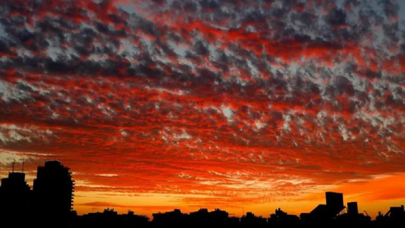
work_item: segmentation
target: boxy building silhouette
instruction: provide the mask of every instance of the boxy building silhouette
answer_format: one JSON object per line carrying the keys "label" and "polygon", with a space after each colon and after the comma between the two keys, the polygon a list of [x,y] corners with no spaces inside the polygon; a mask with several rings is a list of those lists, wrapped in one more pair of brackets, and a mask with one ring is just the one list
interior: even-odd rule
{"label": "boxy building silhouette", "polygon": [[359,214],[358,207],[358,206],[357,202],[348,202],[347,205],[347,214],[351,215],[355,215]]}
{"label": "boxy building silhouette", "polygon": [[14,172],[9,173],[8,178],[4,178],[1,180],[0,193],[0,224],[12,224],[13,227],[24,227],[26,221],[20,219],[29,215],[29,207],[31,195],[30,187],[25,180],[25,173],[12,171]]}

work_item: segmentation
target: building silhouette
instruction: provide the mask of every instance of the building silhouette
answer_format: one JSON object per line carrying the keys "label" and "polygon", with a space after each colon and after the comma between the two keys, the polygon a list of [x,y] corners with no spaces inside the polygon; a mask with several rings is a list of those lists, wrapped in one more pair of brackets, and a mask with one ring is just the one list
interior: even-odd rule
{"label": "building silhouette", "polygon": [[206,223],[209,221],[210,214],[208,210],[209,209],[203,208],[195,212],[191,212],[187,218],[188,222],[192,222],[197,224]]}
{"label": "building silhouette", "polygon": [[358,205],[357,202],[348,202],[347,205],[347,213],[345,214],[340,215],[337,219],[338,223],[344,225],[348,225],[365,226],[369,226],[371,221],[371,217],[369,217],[366,211],[365,214],[359,213]]}
{"label": "building silhouette", "polygon": [[333,221],[345,207],[344,204],[343,198],[343,194],[341,193],[331,192],[327,192],[325,193],[326,199],[326,204],[320,204],[309,213],[301,213],[300,218],[301,216],[301,220],[305,223],[329,223]]}
{"label": "building silhouette", "polygon": [[359,214],[358,210],[358,206],[357,202],[348,202],[347,205],[347,214],[351,215],[355,215]]}
{"label": "building silhouette", "polygon": [[208,209],[204,208],[195,212],[191,212],[187,217],[187,223],[190,224],[198,224],[199,226],[212,225],[225,225],[228,223],[229,213],[225,211],[218,209],[218,208],[213,211],[209,212]]}
{"label": "building silhouette", "polygon": [[256,216],[255,214],[251,212],[247,212],[246,215],[242,216],[241,219],[241,225],[244,227],[249,227],[253,226],[258,227],[264,227],[265,224],[266,226],[267,220],[267,219],[260,216]]}
{"label": "building silhouette", "polygon": [[229,213],[223,210],[221,210],[218,208],[214,209],[216,210],[210,212],[209,215],[209,219],[210,223],[215,224],[228,224],[229,220]]}
{"label": "building silhouette", "polygon": [[31,196],[31,191],[29,186],[25,180],[25,173],[12,171],[14,172],[9,173],[7,178],[3,178],[1,181],[0,192],[0,224],[13,224],[14,227],[21,227],[25,225],[25,221],[20,219],[29,215],[29,208]]}
{"label": "building silhouette", "polygon": [[33,188],[33,204],[36,223],[46,227],[67,227],[69,223],[70,217],[72,212],[73,200],[74,182],[68,168],[64,166],[58,161],[46,161],[44,166],[37,168],[37,177],[34,181]]}
{"label": "building silhouette", "polygon": [[399,206],[401,207],[390,207],[389,211],[384,215],[380,212],[379,212],[377,217],[376,218],[376,222],[381,226],[387,226],[387,224],[391,224],[402,225],[404,228],[405,226],[405,212],[404,205]]}
{"label": "building silhouette", "polygon": [[173,211],[162,213],[161,212],[152,214],[153,218],[153,223],[156,225],[161,225],[159,226],[166,225],[170,226],[173,225],[180,225],[185,224],[186,220],[186,214],[183,214],[180,209],[174,209]]}
{"label": "building silhouette", "polygon": [[300,220],[298,216],[294,215],[290,215],[278,208],[279,209],[276,209],[274,214],[271,214],[268,220],[268,223],[273,227],[293,227],[299,225]]}
{"label": "building silhouette", "polygon": [[76,227],[79,228],[93,228],[91,227],[100,228],[111,228],[116,227],[123,228],[144,227],[148,225],[149,219],[148,217],[139,215],[135,215],[133,211],[130,211],[126,214],[120,214],[112,209],[106,208],[103,212],[99,212],[91,213],[84,215],[79,218],[78,219]]}
{"label": "building silhouette", "polygon": [[327,192],[325,193],[326,197],[326,205],[330,213],[334,216],[338,215],[345,207],[344,205],[343,194],[344,193],[328,192]]}
{"label": "building silhouette", "polygon": [[153,214],[153,223],[155,227],[162,227],[183,226],[202,227],[213,226],[217,225],[224,226],[239,223],[239,218],[230,218],[228,212],[221,210],[217,208],[213,211],[209,211],[205,207],[197,211],[189,213],[182,213],[178,208],[173,211],[162,213],[161,212]]}

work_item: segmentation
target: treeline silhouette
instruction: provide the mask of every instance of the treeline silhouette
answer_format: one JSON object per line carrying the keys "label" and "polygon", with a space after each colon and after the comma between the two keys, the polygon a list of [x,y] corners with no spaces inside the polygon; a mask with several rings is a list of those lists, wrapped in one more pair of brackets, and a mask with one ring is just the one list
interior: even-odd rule
{"label": "treeline silhouette", "polygon": [[149,227],[153,228],[168,227],[251,227],[255,228],[268,227],[360,227],[405,227],[405,213],[404,206],[392,207],[384,214],[380,212],[374,221],[366,212],[359,213],[357,202],[349,202],[345,208],[342,193],[330,192],[325,192],[326,204],[320,204],[308,213],[301,213],[300,217],[286,213],[279,208],[267,218],[256,216],[251,211],[239,218],[230,216],[228,212],[218,209],[211,211],[204,209],[189,213],[183,213],[178,209],[162,213],[154,213],[151,222],[148,216],[136,215],[132,210],[125,214],[120,214],[112,209],[107,208],[102,212],[98,212],[79,215],[72,209],[73,203],[74,181],[68,168],[64,166],[58,161],[46,161],[44,166],[38,167],[37,176],[34,181],[32,191],[25,180],[25,172],[15,172],[13,167],[13,171],[9,173],[8,177],[1,180],[0,193],[0,227],[11,228],[39,227],[44,228],[122,228]]}

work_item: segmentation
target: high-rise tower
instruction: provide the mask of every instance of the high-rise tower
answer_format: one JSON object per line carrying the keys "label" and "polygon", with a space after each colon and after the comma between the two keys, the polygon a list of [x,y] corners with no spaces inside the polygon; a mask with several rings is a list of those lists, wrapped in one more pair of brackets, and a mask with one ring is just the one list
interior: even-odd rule
{"label": "high-rise tower", "polygon": [[[37,168],[37,177],[34,181],[33,189],[34,203],[36,214],[36,220],[43,224],[46,218],[52,218],[51,221],[49,219],[45,222],[52,223],[57,222],[59,226],[57,227],[62,227],[68,224],[70,215],[72,210],[73,202],[74,181],[72,180],[71,173],[68,168],[64,166],[58,161],[46,161],[44,166]],[[56,228],[55,224],[47,224]]]}

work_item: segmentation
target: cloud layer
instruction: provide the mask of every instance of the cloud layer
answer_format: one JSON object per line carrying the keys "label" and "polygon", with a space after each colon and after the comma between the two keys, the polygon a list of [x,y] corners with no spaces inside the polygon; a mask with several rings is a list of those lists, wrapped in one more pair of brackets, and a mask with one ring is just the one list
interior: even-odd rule
{"label": "cloud layer", "polygon": [[[280,201],[302,200],[305,195],[355,180],[369,180],[378,175],[388,175],[405,172],[405,76],[405,32],[400,30],[397,1],[319,0],[296,1],[258,0],[254,1],[206,0],[100,1],[46,0],[35,1],[5,0],[0,9],[0,149],[9,157],[26,155],[32,158],[27,166],[33,170],[44,156],[59,159],[72,168],[78,181],[77,192],[114,192],[118,194],[157,194],[182,195],[180,205],[212,206],[213,204],[226,207]],[[117,205],[99,200],[82,205]],[[2,158],[0,165],[7,170],[8,163]]]}

